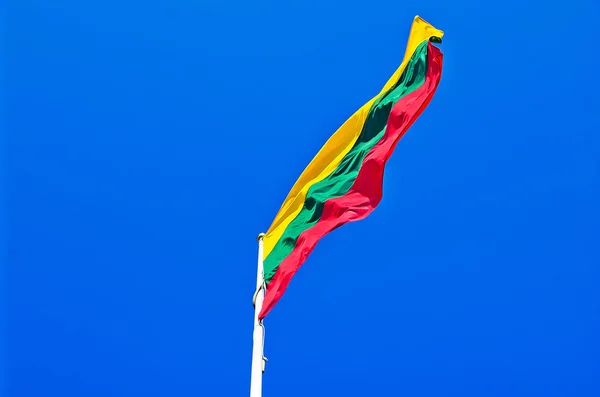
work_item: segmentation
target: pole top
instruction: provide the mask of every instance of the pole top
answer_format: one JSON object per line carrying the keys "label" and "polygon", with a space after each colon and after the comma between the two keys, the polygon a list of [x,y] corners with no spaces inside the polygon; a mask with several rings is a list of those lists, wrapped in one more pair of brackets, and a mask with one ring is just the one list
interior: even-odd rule
{"label": "pole top", "polygon": [[260,241],[264,238],[265,234],[266,233],[260,233],[257,237],[257,241]]}

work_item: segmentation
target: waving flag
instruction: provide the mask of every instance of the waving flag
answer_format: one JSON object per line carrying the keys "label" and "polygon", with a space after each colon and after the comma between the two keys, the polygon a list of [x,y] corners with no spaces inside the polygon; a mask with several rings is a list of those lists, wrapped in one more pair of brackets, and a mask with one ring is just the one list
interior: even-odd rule
{"label": "waving flag", "polygon": [[418,16],[413,21],[403,61],[379,93],[351,116],[329,139],[306,168],[292,188],[264,237],[264,276],[266,292],[259,319],[263,319],[282,296],[293,276],[323,236],[340,226],[349,222],[362,219],[369,215],[381,200],[384,168],[398,141],[427,106],[438,86],[441,76],[443,54],[431,43],[440,41],[444,34]]}

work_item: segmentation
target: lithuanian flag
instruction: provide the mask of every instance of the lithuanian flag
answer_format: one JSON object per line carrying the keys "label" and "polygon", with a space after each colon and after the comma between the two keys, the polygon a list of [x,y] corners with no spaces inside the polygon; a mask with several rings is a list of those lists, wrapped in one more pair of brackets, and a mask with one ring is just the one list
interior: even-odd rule
{"label": "lithuanian flag", "polygon": [[263,319],[282,296],[291,279],[323,236],[344,224],[362,219],[369,215],[381,200],[384,168],[398,141],[427,106],[438,86],[441,76],[443,54],[432,42],[441,42],[444,33],[416,15],[412,25],[403,61],[379,93],[352,115],[329,139],[302,173],[292,188],[264,237],[264,274],[266,292],[259,319]]}

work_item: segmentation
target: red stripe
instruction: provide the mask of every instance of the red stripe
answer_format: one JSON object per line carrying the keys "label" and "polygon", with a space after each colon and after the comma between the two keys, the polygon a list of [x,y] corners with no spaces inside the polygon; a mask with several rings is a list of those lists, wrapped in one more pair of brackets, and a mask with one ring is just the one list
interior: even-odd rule
{"label": "red stripe", "polygon": [[282,261],[268,286],[259,319],[263,319],[282,296],[293,276],[307,258],[321,238],[333,230],[349,222],[360,220],[369,215],[379,203],[382,197],[383,177],[385,165],[392,153],[397,143],[430,102],[438,86],[441,78],[443,55],[438,48],[429,43],[428,54],[428,70],[424,84],[416,90],[399,101],[393,108],[390,114],[384,136],[367,155],[362,165],[354,184],[346,195],[325,202],[323,212],[317,224],[300,235],[293,251]]}

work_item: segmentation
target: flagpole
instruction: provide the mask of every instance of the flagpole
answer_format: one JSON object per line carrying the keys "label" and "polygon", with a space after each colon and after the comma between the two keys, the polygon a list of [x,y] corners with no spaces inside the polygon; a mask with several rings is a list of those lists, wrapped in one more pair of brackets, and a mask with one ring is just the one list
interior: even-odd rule
{"label": "flagpole", "polygon": [[264,356],[264,331],[262,322],[258,318],[263,303],[265,292],[263,269],[263,242],[264,234],[262,233],[257,236],[258,246],[258,261],[257,274],[256,291],[253,300],[255,310],[254,319],[253,344],[252,357],[250,396],[251,397],[262,397],[262,376],[266,359]]}

